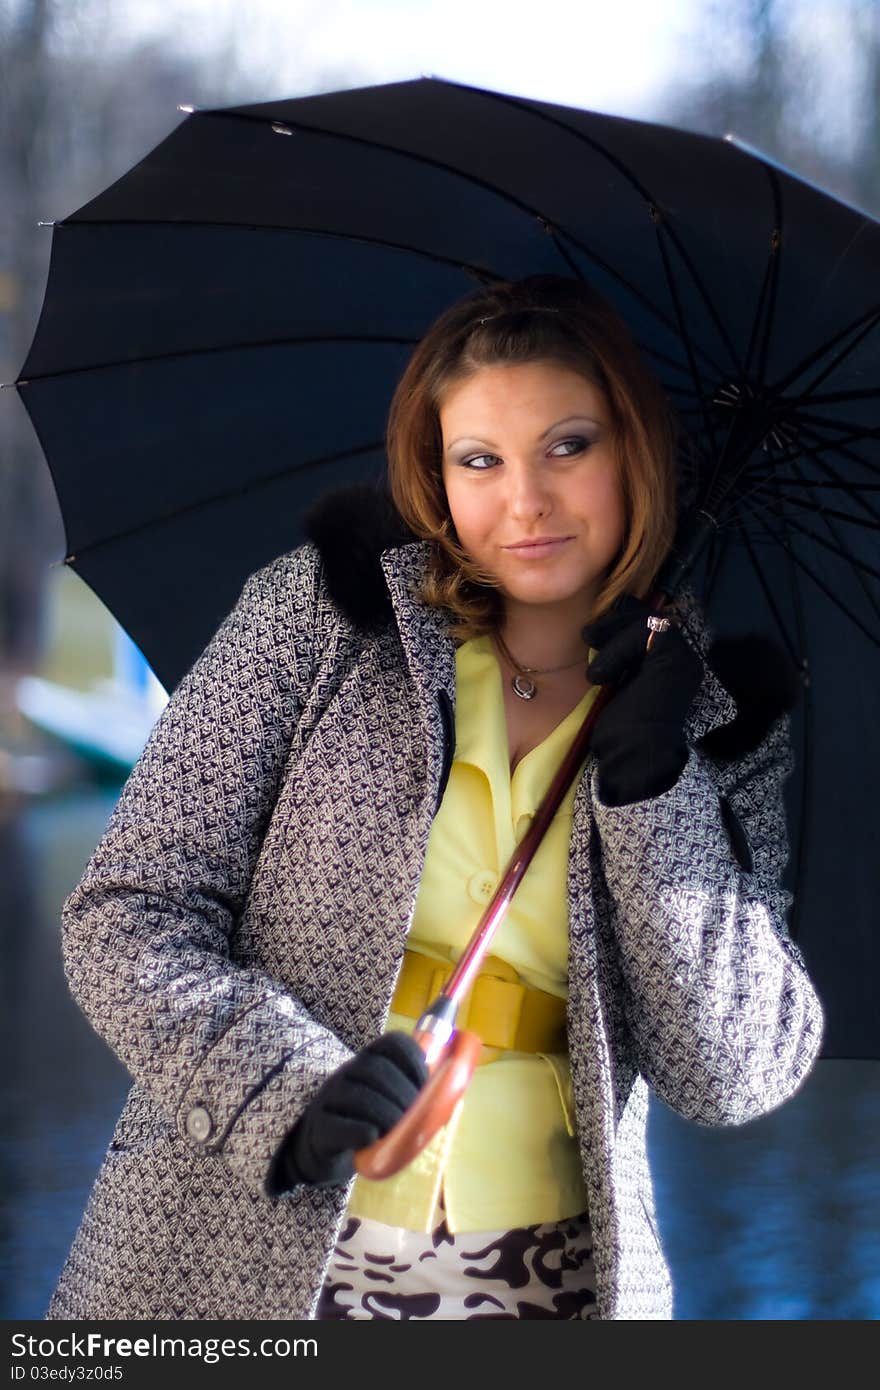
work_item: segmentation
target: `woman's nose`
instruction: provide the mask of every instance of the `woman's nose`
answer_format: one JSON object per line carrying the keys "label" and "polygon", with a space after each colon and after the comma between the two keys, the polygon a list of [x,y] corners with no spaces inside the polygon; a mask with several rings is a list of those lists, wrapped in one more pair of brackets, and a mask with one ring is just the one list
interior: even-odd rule
{"label": "woman's nose", "polygon": [[548,490],[538,471],[528,467],[510,469],[509,476],[508,506],[511,515],[517,519],[525,521],[536,516],[543,515],[550,509],[551,501]]}

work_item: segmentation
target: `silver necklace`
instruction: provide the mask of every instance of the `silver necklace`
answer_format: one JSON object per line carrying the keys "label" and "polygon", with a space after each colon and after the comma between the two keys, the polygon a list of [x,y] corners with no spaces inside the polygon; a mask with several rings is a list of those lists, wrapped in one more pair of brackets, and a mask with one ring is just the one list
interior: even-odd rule
{"label": "silver necklace", "polygon": [[538,686],[528,677],[538,674],[543,675],[569,669],[586,662],[588,653],[567,664],[551,668],[530,668],[521,665],[512,655],[499,632],[495,632],[493,636],[506,660],[516,673],[511,680],[512,689],[517,696],[524,700],[532,700],[538,693]]}

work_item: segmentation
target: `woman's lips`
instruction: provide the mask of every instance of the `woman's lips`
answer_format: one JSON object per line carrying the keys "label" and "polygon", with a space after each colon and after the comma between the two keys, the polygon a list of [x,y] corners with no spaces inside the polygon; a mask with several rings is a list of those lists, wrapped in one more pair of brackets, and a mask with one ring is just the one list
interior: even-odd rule
{"label": "woman's lips", "polygon": [[504,547],[509,554],[529,559],[537,559],[554,554],[570,541],[573,537],[562,537],[533,542]]}

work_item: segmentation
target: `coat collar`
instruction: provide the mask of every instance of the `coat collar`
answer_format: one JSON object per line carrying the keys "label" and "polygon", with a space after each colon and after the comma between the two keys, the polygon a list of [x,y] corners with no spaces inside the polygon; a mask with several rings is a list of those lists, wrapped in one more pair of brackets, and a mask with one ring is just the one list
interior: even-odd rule
{"label": "coat collar", "polygon": [[[418,541],[384,550],[380,558],[404,652],[413,678],[426,702],[431,705],[442,688],[454,702],[455,691],[455,645],[446,630],[447,619],[443,612],[419,601],[416,595],[426,568],[429,552],[429,543]],[[703,659],[704,675],[701,688],[691,706],[686,727],[691,742],[695,742],[716,728],[730,723],[738,716],[737,704],[706,662],[709,636],[698,600],[691,590],[683,589],[676,603],[683,631]]]}

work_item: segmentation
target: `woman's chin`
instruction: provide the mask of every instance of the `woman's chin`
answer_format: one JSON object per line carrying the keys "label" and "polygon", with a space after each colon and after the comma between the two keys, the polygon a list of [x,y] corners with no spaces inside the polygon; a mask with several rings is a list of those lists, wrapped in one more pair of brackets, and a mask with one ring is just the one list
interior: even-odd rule
{"label": "woman's chin", "polygon": [[549,608],[574,606],[588,608],[593,600],[594,592],[592,587],[588,588],[578,585],[519,584],[502,586],[502,593],[508,601],[515,604]]}

